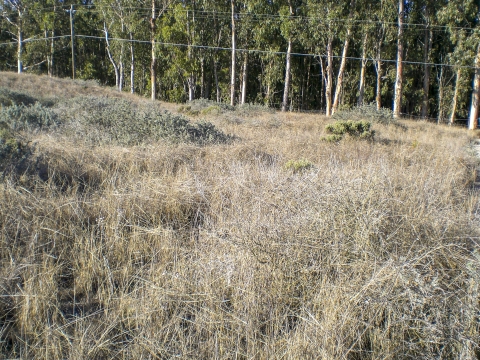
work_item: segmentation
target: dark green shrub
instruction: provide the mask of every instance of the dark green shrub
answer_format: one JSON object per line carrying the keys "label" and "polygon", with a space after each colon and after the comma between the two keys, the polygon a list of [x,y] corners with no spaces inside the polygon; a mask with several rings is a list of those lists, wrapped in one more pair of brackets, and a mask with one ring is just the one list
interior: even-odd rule
{"label": "dark green shrub", "polygon": [[22,105],[33,105],[38,100],[27,94],[18,92],[2,87],[0,87],[0,106],[4,106],[4,107],[8,106],[24,104]]}
{"label": "dark green shrub", "polygon": [[345,134],[350,136],[350,137],[369,140],[373,139],[375,133],[374,130],[371,130],[371,123],[365,120],[357,121],[347,120],[349,121],[337,121],[331,124],[328,124],[325,128],[328,133],[331,134],[328,138],[323,139],[332,142],[336,142],[341,140]]}
{"label": "dark green shrub", "polygon": [[20,166],[31,152],[28,145],[21,141],[16,137],[14,132],[7,123],[0,121],[0,171],[3,175],[7,171],[16,169],[20,167]]}
{"label": "dark green shrub", "polygon": [[15,131],[26,130],[35,130],[59,125],[59,121],[56,113],[51,109],[44,106],[37,102],[32,105],[14,105],[0,108],[0,122],[3,122],[9,125],[11,129]]}
{"label": "dark green shrub", "polygon": [[285,169],[294,171],[292,172],[294,173],[298,173],[310,169],[314,167],[314,164],[309,161],[304,159],[299,159],[301,160],[290,160],[284,165]]}
{"label": "dark green shrub", "polygon": [[332,135],[328,135],[322,138],[322,140],[329,142],[339,142],[343,137],[342,135],[330,134]]}

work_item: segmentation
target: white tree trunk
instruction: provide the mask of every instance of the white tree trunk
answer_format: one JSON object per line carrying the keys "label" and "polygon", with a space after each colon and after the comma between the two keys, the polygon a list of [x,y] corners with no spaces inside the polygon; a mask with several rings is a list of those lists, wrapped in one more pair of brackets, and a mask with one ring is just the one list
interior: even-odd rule
{"label": "white tree trunk", "polygon": [[478,126],[479,111],[480,99],[480,44],[477,49],[477,54],[475,60],[475,74],[473,86],[472,99],[470,112],[469,117],[469,129],[472,130],[476,129]]}
{"label": "white tree trunk", "polygon": [[359,95],[357,105],[359,106],[363,105],[364,101],[365,85],[365,81],[366,63],[367,65],[366,56],[366,49],[367,45],[368,33],[366,33],[363,40],[362,53],[361,69],[360,76],[359,91]]}
{"label": "white tree trunk", "polygon": [[245,52],[244,57],[243,69],[242,78],[242,86],[241,99],[241,103],[243,106],[246,102],[247,86],[248,64],[248,52]]}
{"label": "white tree trunk", "polygon": [[288,100],[290,84],[290,80],[291,76],[290,77],[291,69],[291,60],[292,42],[291,37],[288,42],[288,45],[286,59],[285,81],[284,89],[282,105],[282,110],[283,112],[287,111],[288,107]]}
{"label": "white tree trunk", "polygon": [[23,33],[21,25],[21,23],[18,28],[18,36],[17,34],[18,40],[17,59],[17,69],[19,74],[23,73]]}
{"label": "white tree trunk", "polygon": [[326,99],[326,116],[332,116],[332,100],[333,78],[333,51],[332,47],[333,39],[329,37],[327,45],[327,72],[326,89],[325,93]]}
{"label": "white tree trunk", "polygon": [[433,35],[433,31],[430,29],[426,29],[425,32],[424,56],[424,63],[425,61],[424,70],[423,96],[422,109],[421,114],[424,119],[428,117],[429,99],[430,75],[430,67],[428,64],[430,61],[430,55],[432,47]]}
{"label": "white tree trunk", "polygon": [[236,68],[236,40],[235,17],[235,0],[231,0],[231,17],[232,45],[231,66],[231,70],[230,99],[230,103],[233,107],[235,104],[235,96]]}
{"label": "white tree trunk", "polygon": [[398,26],[397,52],[397,66],[395,87],[393,116],[398,119],[401,115],[402,96],[403,86],[403,34],[404,12],[404,0],[399,0]]}
{"label": "white tree trunk", "polygon": [[452,102],[452,106],[450,118],[449,123],[449,125],[453,125],[455,121],[457,108],[458,98],[458,94],[461,76],[461,68],[458,68],[456,74],[455,88],[453,97]]}
{"label": "white tree trunk", "polygon": [[104,29],[107,53],[110,61],[111,62],[114,69],[115,74],[116,88],[120,90],[120,84],[119,86],[120,80],[120,72],[119,68],[112,55],[110,51],[110,45],[108,35],[108,30],[106,26],[106,23],[104,23]]}
{"label": "white tree trunk", "polygon": [[337,78],[337,82],[332,109],[332,116],[337,110],[339,105],[341,90],[342,90],[344,71],[345,73],[346,62],[346,58],[350,41],[351,31],[352,30],[348,29],[347,32],[342,54],[342,58]]}
{"label": "white tree trunk", "polygon": [[151,83],[151,100],[155,100],[157,96],[156,80],[157,76],[156,71],[157,62],[156,53],[156,44],[155,37],[156,23],[155,25],[156,19],[156,7],[155,0],[152,0],[152,16],[150,20],[151,44],[151,63],[150,67]]}
{"label": "white tree trunk", "polygon": [[130,90],[131,94],[134,94],[135,90],[134,78],[135,64],[134,50],[133,39],[133,34],[131,33],[129,34],[131,42],[130,43],[130,52],[131,57],[130,62],[131,62],[130,71]]}

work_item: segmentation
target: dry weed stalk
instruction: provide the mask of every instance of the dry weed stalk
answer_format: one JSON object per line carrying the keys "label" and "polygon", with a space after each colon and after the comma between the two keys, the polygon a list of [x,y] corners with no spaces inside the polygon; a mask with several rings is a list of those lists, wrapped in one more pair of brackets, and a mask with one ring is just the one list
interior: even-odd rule
{"label": "dry weed stalk", "polygon": [[[473,358],[478,354],[479,332],[478,326],[480,267],[478,248],[478,193],[472,190],[472,162],[464,150],[470,139],[463,130],[407,121],[408,131],[376,125],[376,142],[345,141],[335,145],[320,142],[326,121],[313,115],[267,113],[241,123],[214,117],[208,119],[242,139],[231,145],[199,146],[161,142],[139,147],[73,145],[68,137],[35,134],[36,153],[46,174],[44,181],[33,175],[5,179],[0,190],[0,292],[1,353],[10,358],[90,359],[131,358],[257,358],[351,359],[406,358]],[[290,159],[307,159],[316,166],[295,174],[283,166]]]}

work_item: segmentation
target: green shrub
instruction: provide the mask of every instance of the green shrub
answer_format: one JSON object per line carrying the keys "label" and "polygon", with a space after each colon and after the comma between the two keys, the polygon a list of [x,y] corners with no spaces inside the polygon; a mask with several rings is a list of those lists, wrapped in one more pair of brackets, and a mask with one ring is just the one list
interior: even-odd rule
{"label": "green shrub", "polygon": [[21,141],[16,137],[14,132],[7,123],[0,121],[0,172],[4,175],[6,171],[15,169],[20,167],[20,166],[30,153],[28,145]]}
{"label": "green shrub", "polygon": [[363,120],[367,120],[374,123],[378,123],[386,125],[397,123],[393,116],[393,111],[389,110],[391,109],[382,108],[378,110],[375,103],[371,103],[358,106],[351,108],[341,109],[335,113],[332,117],[333,119],[341,121],[353,120],[356,121]]}
{"label": "green shrub", "polygon": [[330,135],[328,135],[322,138],[323,141],[332,142],[337,142],[341,141],[343,137],[342,135],[332,134]]}
{"label": "green shrub", "polygon": [[222,111],[220,107],[221,106],[216,105],[212,105],[208,107],[202,110],[201,109],[201,114],[205,115],[210,114],[217,115],[221,113]]}
{"label": "green shrub", "polygon": [[7,107],[5,106],[20,105],[20,104],[27,105],[33,105],[38,100],[27,94],[18,92],[2,87],[0,87],[0,106]]}
{"label": "green shrub", "polygon": [[324,138],[325,140],[333,142],[334,141],[336,142],[341,140],[345,134],[350,136],[350,137],[368,140],[372,140],[375,134],[374,130],[371,130],[371,123],[365,120],[357,121],[347,120],[349,121],[337,121],[331,124],[328,124],[325,128],[328,133],[331,134],[328,138]]}
{"label": "green shrub", "polygon": [[0,122],[4,122],[9,125],[11,129],[15,131],[24,130],[35,130],[59,125],[58,115],[53,110],[44,106],[37,102],[32,105],[14,105],[0,108]]}
{"label": "green shrub", "polygon": [[294,173],[296,173],[304,171],[310,169],[314,167],[314,164],[309,161],[304,159],[299,159],[301,160],[290,160],[284,165],[285,169],[289,170],[293,170]]}
{"label": "green shrub", "polygon": [[145,141],[165,138],[175,142],[189,142],[200,144],[224,143],[229,142],[232,138],[217,129],[211,123],[201,122],[196,124],[192,123],[184,116],[176,115],[166,111],[161,112],[145,105],[138,105],[122,99],[85,97],[80,97],[71,100],[61,111],[62,116],[68,123],[66,127],[73,130],[78,136],[95,143],[113,143],[123,145],[134,145],[144,143]]}

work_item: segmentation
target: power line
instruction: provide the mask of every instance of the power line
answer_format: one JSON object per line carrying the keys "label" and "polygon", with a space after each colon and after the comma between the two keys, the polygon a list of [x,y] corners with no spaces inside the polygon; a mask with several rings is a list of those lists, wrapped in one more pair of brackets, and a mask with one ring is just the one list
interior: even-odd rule
{"label": "power line", "polygon": [[[232,47],[226,47],[190,44],[163,42],[156,41],[155,44],[164,46],[194,48],[221,51],[232,51]],[[474,66],[450,64],[442,63],[431,63],[415,61],[402,61],[403,64],[413,65],[417,65],[440,66],[475,70],[479,69]],[[286,51],[261,50],[259,49],[247,49],[237,48],[236,51],[241,52],[266,54],[275,55],[287,55]],[[362,61],[362,60],[375,62],[379,61],[387,63],[395,63],[398,61],[394,59],[378,59],[374,58],[348,57],[345,59],[350,60]],[[109,40],[123,42],[132,43],[151,44],[151,40],[141,40],[117,38],[109,38]],[[26,43],[71,37],[71,35],[63,35],[59,36],[28,39],[22,42]],[[291,53],[292,56],[314,57],[318,57],[326,59],[328,55],[321,54],[299,53]],[[104,37],[89,35],[80,35],[76,34],[74,37],[90,39],[105,40]],[[0,43],[0,46],[13,45],[17,45],[19,42],[9,42],[5,43]],[[333,55],[332,58],[336,59],[340,59],[343,57],[339,55]]]}
{"label": "power line", "polygon": [[[155,44],[159,45],[177,47],[186,47],[215,50],[228,51],[232,51],[232,47],[225,47],[189,44],[178,43],[160,42],[156,41]],[[474,66],[466,66],[450,64],[431,63],[411,61],[401,61],[405,64],[416,65],[441,66],[468,69],[478,69]],[[258,50],[260,49],[242,49],[237,48],[236,51],[240,52],[255,53],[278,55],[286,55],[287,51]],[[382,59],[354,57],[346,57],[347,60],[355,60],[378,61],[392,63],[396,63],[398,60],[386,59]],[[123,42],[146,43],[151,44],[151,40],[136,40],[117,38],[108,38],[111,40]],[[328,55],[303,53],[291,53],[292,56],[315,57],[327,58]],[[104,37],[85,35],[76,35],[76,37],[104,40]],[[340,59],[343,57],[339,55],[333,55],[332,57],[336,59]]]}
{"label": "power line", "polygon": [[[356,19],[341,19],[335,18],[326,20],[325,17],[313,16],[304,16],[300,15],[288,16],[277,14],[254,13],[248,12],[239,12],[235,15],[239,16],[238,20],[245,16],[256,17],[260,19],[254,21],[260,21],[263,19],[287,19],[310,20],[320,20],[320,24],[350,23],[391,25],[396,28],[399,24],[395,21],[370,20]],[[404,23],[404,27],[421,27],[421,29],[412,29],[415,30],[433,29],[454,30],[461,30],[474,31],[478,28],[430,24],[424,23]],[[200,10],[171,8],[167,8],[166,11],[172,11],[187,12],[195,14],[197,18],[200,14],[210,14],[223,17],[225,19],[231,19],[231,12],[224,11],[208,10],[204,9]],[[91,12],[101,12],[101,9],[114,9],[114,6],[105,6],[82,4],[76,4],[73,6],[82,8],[91,7],[91,8],[86,9]],[[152,8],[144,7],[127,6],[122,9],[144,10],[147,11],[146,17],[151,15],[147,12]],[[45,10],[53,10],[55,7],[46,7],[42,8],[36,8],[32,11]],[[56,9],[69,8],[69,6],[64,5],[62,6],[57,6]]]}
{"label": "power line", "polygon": [[[194,48],[221,51],[232,51],[232,47],[227,47],[203,45],[163,42],[155,41],[155,44],[164,46]],[[475,66],[449,64],[443,63],[435,63],[416,61],[402,61],[403,64],[414,65],[442,66],[447,67],[478,70]],[[277,55],[287,55],[286,51],[263,50],[257,49],[247,49],[237,48],[236,51],[241,52]],[[375,62],[379,61],[387,63],[396,63],[397,59],[388,59],[366,58],[347,56],[346,59],[351,60],[362,61],[362,60]],[[33,38],[25,40],[22,43],[26,43],[71,37],[71,35],[62,35],[60,36]],[[151,44],[151,40],[141,40],[117,38],[109,38],[109,40],[123,42],[132,43]],[[326,59],[328,55],[321,54],[299,53],[291,53],[292,56],[313,57],[317,57]],[[75,34],[74,38],[83,38],[90,39],[105,40],[104,37],[89,35],[81,35]],[[0,44],[0,46],[17,45],[19,42],[5,42]],[[343,57],[339,55],[333,55],[332,58],[336,59],[340,59]]]}

